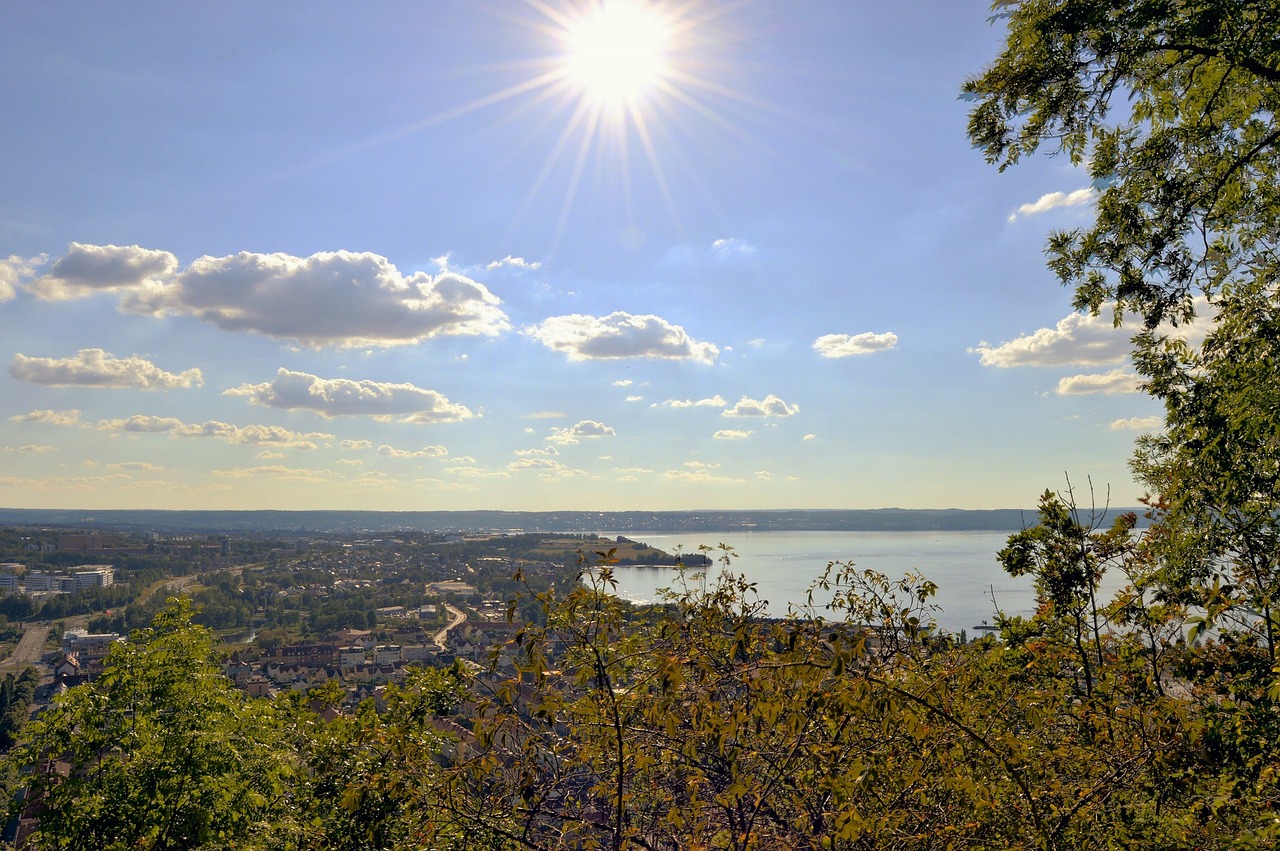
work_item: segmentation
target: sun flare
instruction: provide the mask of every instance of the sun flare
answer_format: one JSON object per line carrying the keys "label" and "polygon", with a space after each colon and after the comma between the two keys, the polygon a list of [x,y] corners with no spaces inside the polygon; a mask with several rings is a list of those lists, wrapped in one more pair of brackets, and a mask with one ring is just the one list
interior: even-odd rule
{"label": "sun flare", "polygon": [[565,68],[567,76],[597,100],[610,105],[633,101],[662,78],[669,35],[666,22],[653,9],[623,0],[603,3],[572,24],[566,32],[567,52]]}

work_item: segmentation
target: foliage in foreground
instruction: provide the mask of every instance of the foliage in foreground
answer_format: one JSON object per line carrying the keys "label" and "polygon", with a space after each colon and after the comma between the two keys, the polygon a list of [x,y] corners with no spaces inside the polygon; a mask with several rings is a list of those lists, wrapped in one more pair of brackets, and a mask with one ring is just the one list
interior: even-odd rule
{"label": "foliage in foreground", "polygon": [[[468,677],[461,668],[423,672],[351,715],[325,720],[324,710],[341,696],[335,687],[272,701],[247,699],[219,677],[210,638],[178,601],[112,655],[103,679],[73,690],[35,723],[10,762],[27,770],[28,792],[44,803],[35,848],[527,849],[1221,848],[1270,847],[1276,838],[1278,729],[1266,648],[1245,631],[1197,648],[1180,644],[1179,607],[1153,603],[1142,587],[1147,556],[1128,531],[1129,517],[1105,531],[1084,522],[1067,499],[1046,493],[1038,526],[1013,537],[1001,557],[1008,569],[1035,577],[1041,608],[1029,619],[1002,619],[1002,636],[962,645],[930,628],[932,584],[911,575],[897,581],[836,563],[816,592],[835,596],[832,608],[769,620],[750,583],[727,572],[711,582],[692,574],[665,606],[637,610],[614,596],[608,563],[584,568],[585,583],[559,598],[543,593],[546,625],[531,624],[495,656],[492,671]],[[1135,580],[1112,601],[1098,599],[1098,583],[1107,569],[1123,569]],[[49,759],[69,762],[70,772],[48,774]]]}

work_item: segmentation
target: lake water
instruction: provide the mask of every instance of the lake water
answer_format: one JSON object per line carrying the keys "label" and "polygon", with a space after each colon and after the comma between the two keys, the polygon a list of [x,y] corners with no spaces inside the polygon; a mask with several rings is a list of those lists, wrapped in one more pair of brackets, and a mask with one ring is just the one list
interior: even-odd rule
{"label": "lake water", "polygon": [[[669,552],[696,552],[699,545],[730,544],[737,555],[730,568],[755,583],[771,614],[786,615],[789,606],[804,605],[809,587],[823,574],[830,561],[852,561],[860,568],[871,568],[894,579],[911,570],[938,584],[938,591],[933,601],[943,609],[935,615],[940,626],[953,632],[992,622],[996,603],[1007,615],[1030,615],[1035,604],[1031,578],[1007,576],[994,556],[1007,543],[1009,532],[748,532],[660,534],[615,532]],[[616,570],[619,596],[638,602],[656,600],[658,588],[671,586],[676,578],[670,568],[621,567]]]}

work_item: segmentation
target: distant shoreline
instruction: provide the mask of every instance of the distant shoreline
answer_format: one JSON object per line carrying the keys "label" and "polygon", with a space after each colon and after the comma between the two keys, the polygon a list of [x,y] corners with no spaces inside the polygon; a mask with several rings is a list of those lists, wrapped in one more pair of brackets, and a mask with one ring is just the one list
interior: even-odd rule
{"label": "distant shoreline", "polygon": [[[24,509],[0,508],[0,525],[131,531],[254,533],[295,535],[383,533],[395,531],[442,532],[531,532],[592,533],[619,528],[629,533],[664,532],[873,531],[877,532],[968,531],[1013,532],[1035,523],[1035,509],[820,509],[648,511],[384,511],[296,510]],[[1134,510],[1144,526],[1141,508],[1111,508],[1107,513],[1107,522],[1119,514]]]}

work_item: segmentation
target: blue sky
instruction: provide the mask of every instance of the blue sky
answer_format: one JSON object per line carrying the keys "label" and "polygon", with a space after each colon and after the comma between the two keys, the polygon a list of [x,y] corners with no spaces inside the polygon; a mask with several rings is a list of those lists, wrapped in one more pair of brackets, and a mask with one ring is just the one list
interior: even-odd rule
{"label": "blue sky", "polygon": [[1020,507],[1069,476],[1128,506],[1142,494],[1125,467],[1133,440],[1160,412],[1129,374],[1126,333],[1070,312],[1070,296],[1042,265],[1047,233],[1088,224],[1093,196],[1084,173],[1062,158],[1038,157],[1000,175],[967,143],[960,85],[994,59],[1003,33],[982,3],[737,2],[435,2],[429,3],[8,4],[0,16],[0,359],[0,504],[16,507],[574,509]]}

